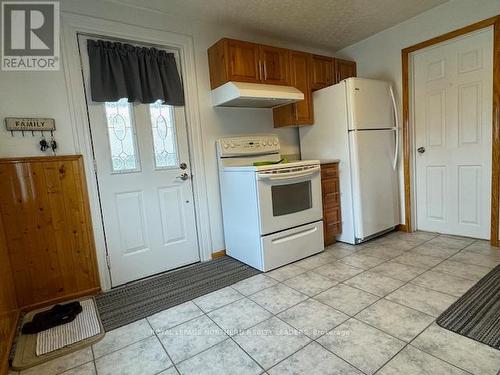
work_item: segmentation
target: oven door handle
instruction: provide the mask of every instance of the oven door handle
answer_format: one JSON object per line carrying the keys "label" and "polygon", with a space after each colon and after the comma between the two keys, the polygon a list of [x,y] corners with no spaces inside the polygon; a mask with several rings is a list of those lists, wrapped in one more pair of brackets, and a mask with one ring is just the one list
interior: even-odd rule
{"label": "oven door handle", "polygon": [[320,167],[318,166],[306,170],[300,171],[282,173],[282,174],[278,173],[274,174],[258,173],[258,178],[262,180],[270,180],[274,181],[279,180],[285,180],[306,177],[316,174],[320,171]]}

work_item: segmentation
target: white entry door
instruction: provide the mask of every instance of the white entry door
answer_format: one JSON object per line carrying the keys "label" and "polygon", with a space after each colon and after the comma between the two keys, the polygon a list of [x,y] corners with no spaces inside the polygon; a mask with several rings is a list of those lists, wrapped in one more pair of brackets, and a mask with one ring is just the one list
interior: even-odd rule
{"label": "white entry door", "polygon": [[125,98],[115,102],[99,103],[93,102],[90,97],[88,58],[86,50],[86,37],[80,36],[79,41],[83,64],[88,108],[101,205],[112,284],[115,286],[171,269],[200,261],[198,248],[184,107],[163,106],[159,101],[153,104],[128,103]]}
{"label": "white entry door", "polygon": [[419,230],[489,239],[490,231],[492,109],[493,57],[493,33],[491,28],[469,34],[420,51],[413,55],[413,86],[415,138],[417,226]]}

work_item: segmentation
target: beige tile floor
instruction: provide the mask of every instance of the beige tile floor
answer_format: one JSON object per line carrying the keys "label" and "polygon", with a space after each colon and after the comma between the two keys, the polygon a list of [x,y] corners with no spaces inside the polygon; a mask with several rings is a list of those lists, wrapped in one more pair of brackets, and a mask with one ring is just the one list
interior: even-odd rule
{"label": "beige tile floor", "polygon": [[436,326],[435,319],[471,286],[500,262],[500,250],[491,248],[487,242],[420,232],[412,234],[396,232],[362,245],[354,246],[337,243],[320,254],[267,273],[259,275],[108,333],[104,339],[92,347],[31,369],[20,374],[53,375],[128,374],[132,375],[203,374],[389,374],[458,374],[497,375],[500,370],[500,351]]}

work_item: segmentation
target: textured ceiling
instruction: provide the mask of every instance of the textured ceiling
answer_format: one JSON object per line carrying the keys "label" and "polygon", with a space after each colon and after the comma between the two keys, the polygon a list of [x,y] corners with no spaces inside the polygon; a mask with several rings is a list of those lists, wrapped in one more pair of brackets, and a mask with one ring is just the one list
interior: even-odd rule
{"label": "textured ceiling", "polygon": [[238,27],[242,30],[256,34],[335,51],[354,43],[447,1],[447,0],[260,0],[114,0],[114,1],[165,12],[195,20]]}

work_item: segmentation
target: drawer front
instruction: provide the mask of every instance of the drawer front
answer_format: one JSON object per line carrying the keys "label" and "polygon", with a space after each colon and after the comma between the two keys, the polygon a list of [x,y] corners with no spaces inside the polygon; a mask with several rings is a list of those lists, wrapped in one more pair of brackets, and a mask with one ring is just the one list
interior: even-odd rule
{"label": "drawer front", "polygon": [[340,209],[332,209],[330,210],[325,210],[324,213],[324,221],[327,223],[337,223],[341,222],[341,214]]}
{"label": "drawer front", "polygon": [[337,207],[340,203],[339,180],[332,178],[330,179],[326,179],[322,180],[322,192],[323,204],[324,208],[330,208]]}
{"label": "drawer front", "polygon": [[339,207],[335,209],[324,210],[324,231],[325,245],[329,245],[335,242],[335,236],[339,235],[342,229],[341,224],[341,212]]}
{"label": "drawer front", "polygon": [[322,220],[317,222],[277,233],[261,237],[261,243],[263,254],[263,265],[260,271],[268,271],[274,269],[306,257],[315,254],[324,250],[324,243],[323,230],[324,226]]}
{"label": "drawer front", "polygon": [[[324,224],[324,230],[325,244],[330,244],[335,242],[335,237],[341,234],[342,230],[341,223],[332,223],[328,224]],[[328,243],[325,241],[329,241]]]}
{"label": "drawer front", "polygon": [[321,167],[321,175],[323,179],[336,178],[338,178],[338,165],[337,163],[333,163],[331,164],[323,164]]}

